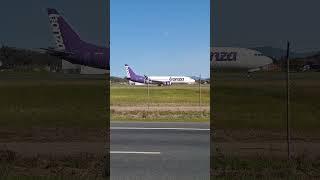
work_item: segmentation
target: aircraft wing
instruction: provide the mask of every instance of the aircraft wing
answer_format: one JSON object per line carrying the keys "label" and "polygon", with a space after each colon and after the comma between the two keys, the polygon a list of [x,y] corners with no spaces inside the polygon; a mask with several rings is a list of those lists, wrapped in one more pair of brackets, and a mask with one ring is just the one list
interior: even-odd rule
{"label": "aircraft wing", "polygon": [[164,81],[154,80],[150,80],[152,84],[156,84],[163,85],[171,84],[171,82],[169,81]]}
{"label": "aircraft wing", "polygon": [[253,68],[248,70],[248,73],[256,72],[262,70],[262,68],[260,67],[256,68]]}
{"label": "aircraft wing", "polygon": [[144,75],[145,79],[145,82],[153,84],[163,84],[166,82],[155,80],[150,79],[148,76]]}
{"label": "aircraft wing", "polygon": [[163,81],[151,80],[152,83],[160,84],[164,84],[164,82]]}

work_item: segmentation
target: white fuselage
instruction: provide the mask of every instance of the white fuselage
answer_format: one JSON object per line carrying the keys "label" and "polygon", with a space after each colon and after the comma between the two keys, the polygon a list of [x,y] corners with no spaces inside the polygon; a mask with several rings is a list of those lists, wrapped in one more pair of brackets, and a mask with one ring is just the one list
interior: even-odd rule
{"label": "white fuselage", "polygon": [[212,47],[211,50],[212,62],[211,62],[213,67],[218,68],[232,68],[249,69],[261,67],[274,63],[272,59],[255,50],[245,48],[223,47]]}
{"label": "white fuselage", "polygon": [[167,82],[171,82],[171,84],[194,84],[195,82],[195,80],[189,77],[185,76],[149,76],[149,79],[152,81],[158,81]]}

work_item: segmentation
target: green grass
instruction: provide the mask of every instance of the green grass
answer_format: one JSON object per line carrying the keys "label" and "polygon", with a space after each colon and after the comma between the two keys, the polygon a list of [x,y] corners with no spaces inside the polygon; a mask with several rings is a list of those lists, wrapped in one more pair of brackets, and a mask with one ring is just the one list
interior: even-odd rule
{"label": "green grass", "polygon": [[12,74],[14,75],[0,73],[0,112],[1,116],[0,125],[2,127],[35,127],[39,126],[52,127],[60,126],[65,127],[100,127],[105,124],[109,118],[107,110],[107,99],[106,95],[107,91],[103,77],[100,79],[92,79],[84,77],[69,76],[65,77],[61,75],[36,73],[34,74],[26,73]]}
{"label": "green grass", "polygon": [[[73,75],[40,72],[38,73],[19,72],[11,73],[4,72],[0,74],[0,92],[1,96],[0,107],[1,118],[0,123],[0,127],[12,127],[16,128],[35,127],[104,127],[110,118],[107,109],[108,103],[106,81],[103,76]],[[187,106],[198,106],[199,100],[198,86],[174,86],[170,87],[150,87],[150,103],[160,106],[168,106],[168,104],[176,106],[186,105]],[[193,112],[188,113],[182,112],[150,112],[146,117],[145,112],[135,112],[111,113],[111,119],[116,120],[153,121],[209,121],[209,113]],[[142,105],[146,105],[147,95],[146,87],[118,86],[111,86],[111,105],[123,106]],[[209,106],[209,88],[207,86],[202,88],[202,106]]]}
{"label": "green grass", "polygon": [[[195,110],[199,105],[199,87],[195,85],[193,86],[183,85],[179,85],[164,87],[151,86],[149,92],[151,93],[148,100],[148,94],[147,87],[131,86],[122,86],[116,85],[111,87],[110,93],[111,95],[111,106],[122,106],[126,107],[137,106],[144,106],[147,108],[148,104],[152,106],[172,107],[173,109],[180,106],[194,106]],[[183,111],[156,111],[158,110],[150,111],[141,110],[139,111],[111,111],[111,119],[118,121],[164,121],[187,122],[204,122],[209,121],[209,112]],[[209,106],[209,95],[210,93],[208,85],[202,87],[201,92],[201,106]]]}
{"label": "green grass", "polygon": [[[0,95],[1,93],[0,110],[1,117],[0,124],[1,127],[69,127],[104,127],[109,119],[107,90],[108,90],[104,76],[92,75],[94,76],[38,72],[40,73],[17,72],[13,73],[3,72],[0,75]],[[199,100],[198,86],[187,86],[155,87],[150,87],[150,103],[160,106],[166,106],[170,105],[179,106],[183,105],[190,106],[198,106]],[[209,121],[209,112],[205,113],[206,114],[193,112],[188,113],[182,112],[150,112],[146,117],[143,112],[134,113],[127,112],[117,114],[113,113],[111,115],[113,120],[165,121],[184,121],[187,119],[190,121]],[[124,106],[140,105],[145,106],[147,99],[146,92],[146,87],[118,86],[111,86],[111,105]],[[209,106],[209,88],[207,86],[202,88],[202,106]]]}
{"label": "green grass", "polygon": [[[166,105],[167,104],[180,105],[178,106],[184,105],[197,106],[199,103],[199,86],[185,86],[181,85],[179,86],[162,87],[152,86],[150,88],[150,103],[155,104],[161,106],[162,104]],[[111,92],[110,90],[111,98],[111,106],[120,106],[141,105],[147,105],[148,99],[148,94],[147,87],[131,86],[111,86]],[[203,105],[209,105],[210,99],[209,97],[210,91],[208,86],[204,86],[201,90],[202,96],[201,100]]]}
{"label": "green grass", "polygon": [[[103,127],[110,118],[106,108],[108,104],[106,81],[103,76],[71,75],[52,73],[8,73],[0,72],[0,110],[1,118],[0,127],[22,127],[35,126],[55,127],[59,126],[68,127]],[[211,122],[215,128],[255,128],[274,129],[285,128],[286,105],[285,82],[285,77],[283,73],[255,73],[249,80],[244,73],[215,73],[213,82],[213,92]],[[320,127],[320,102],[320,73],[296,73],[291,76],[292,81],[291,88],[291,124],[295,129],[316,130]],[[198,85],[190,86],[150,87],[150,99],[149,103],[153,106],[198,106],[199,100]],[[183,121],[187,119],[191,121],[204,121],[209,119],[209,112],[202,114],[198,112],[150,112],[147,116],[145,111],[112,113],[112,120],[165,121]],[[147,87],[111,85],[110,98],[111,106],[146,106],[148,102]],[[202,106],[210,106],[210,90],[208,85],[202,87]]]}
{"label": "green grass", "polygon": [[[286,127],[286,84],[284,75],[279,73],[260,73],[254,74],[252,78],[248,79],[244,75],[236,74],[221,73],[217,74],[213,83],[213,110],[211,122],[215,128],[244,128],[281,129]],[[320,127],[320,123],[319,119],[320,115],[320,98],[319,94],[320,90],[320,73],[298,73],[291,76],[290,117],[292,127],[298,130],[315,130]]]}

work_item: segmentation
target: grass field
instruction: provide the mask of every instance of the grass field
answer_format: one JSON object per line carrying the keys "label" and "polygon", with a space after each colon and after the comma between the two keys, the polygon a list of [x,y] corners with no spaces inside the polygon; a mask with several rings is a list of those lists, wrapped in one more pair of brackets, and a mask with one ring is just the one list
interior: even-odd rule
{"label": "grass field", "polygon": [[253,73],[249,79],[245,73],[214,73],[212,83],[212,90],[211,123],[211,127],[215,130],[211,137],[211,142],[219,151],[212,150],[211,156],[212,170],[214,179],[318,179],[320,176],[320,168],[319,164],[320,156],[319,150],[320,106],[320,73],[292,73],[290,77],[290,118],[291,140],[291,160],[287,161],[286,130],[286,78],[284,73]]}
{"label": "grass field", "polygon": [[[107,105],[108,103],[106,81],[103,76],[87,76],[40,73],[6,73],[2,72],[0,75],[0,95],[1,93],[0,112],[2,116],[0,122],[0,126],[5,127],[26,127],[30,126],[35,127],[39,126],[44,127],[100,127],[108,121],[109,117]],[[174,86],[170,87],[150,87],[150,106],[161,106],[170,107],[185,106],[198,108],[199,104],[199,95],[198,86]],[[187,119],[189,121],[209,121],[209,114],[208,110],[203,112],[193,111],[182,111],[170,112],[149,111],[147,114],[143,109],[135,112],[121,112],[115,111],[111,112],[112,120],[136,120],[183,121]],[[146,87],[118,86],[111,86],[111,106],[116,106],[127,107],[138,106],[147,107],[148,100]],[[209,88],[206,86],[202,88],[201,106],[209,107]]]}
{"label": "grass field", "polygon": [[[212,125],[217,128],[248,128],[277,129],[286,127],[286,83],[284,73],[257,73],[248,79],[245,74],[221,73],[217,73],[213,82],[213,102]],[[290,90],[290,114],[291,126],[296,129],[313,130],[320,128],[320,102],[320,73],[296,73],[291,75]]]}
{"label": "grass field", "polygon": [[0,112],[1,116],[0,125],[2,127],[52,127],[60,126],[61,127],[100,127],[105,124],[109,118],[107,110],[106,84],[102,77],[98,78],[92,77],[70,75],[65,77],[61,74],[31,73],[10,74],[6,73],[0,73]]}
{"label": "grass field", "polygon": [[[16,142],[16,143],[27,142],[39,143],[48,142],[53,143],[55,142],[106,142],[106,136],[107,122],[109,121],[108,104],[108,88],[106,85],[107,79],[103,76],[69,75],[68,74],[50,73],[41,72],[37,73],[20,73],[0,72],[0,141],[2,144]],[[94,154],[89,156],[85,155],[68,154],[69,149],[64,147],[60,147],[61,152],[66,152],[66,155],[54,155],[50,156],[42,155],[31,157],[8,150],[7,152],[5,144],[0,150],[0,179],[14,180],[18,179],[25,180],[37,179],[42,180],[85,179],[105,179],[102,174],[104,170],[102,167],[105,163],[104,157],[99,157]],[[34,147],[34,153],[40,152],[38,148]],[[84,143],[81,147],[87,148]]]}
{"label": "grass field", "polygon": [[[94,132],[105,128],[109,117],[107,106],[108,102],[106,82],[103,76],[87,76],[38,73],[6,73],[0,72],[0,113],[1,139],[8,141],[16,141],[19,133],[24,137],[36,137],[47,140],[45,136],[53,136],[60,141],[72,136],[77,137],[91,135],[93,134],[83,129],[92,128]],[[251,78],[247,78],[246,74],[236,73],[216,73],[213,80],[211,126],[217,130],[214,136],[215,142],[230,143],[239,142],[239,148],[248,141],[259,144],[268,141],[284,141],[286,124],[286,106],[285,75],[280,73],[255,73]],[[137,87],[116,85],[111,87],[111,120],[140,121],[208,121],[210,114],[209,110],[199,108],[199,97],[198,86],[150,87],[150,99],[148,99],[146,87]],[[294,73],[291,77],[290,117],[293,137],[294,141],[307,142],[319,142],[320,114],[320,73]],[[280,178],[289,173],[295,173],[298,177],[307,178],[319,173],[319,159],[315,159],[315,164],[303,159],[296,159],[291,162],[287,162],[277,159],[259,157],[245,158],[218,155],[214,157],[216,173],[215,178],[227,179],[237,173],[244,173],[238,178],[247,179],[251,177],[262,178],[262,176],[274,175]],[[208,107],[210,103],[210,90],[208,86],[202,86],[201,107]],[[307,173],[297,169],[298,165],[307,168]],[[57,137],[56,133],[61,134],[59,130],[70,133]],[[42,129],[43,133],[35,133],[35,128]],[[8,174],[8,179],[16,179],[12,174]],[[29,133],[24,131],[28,128],[32,128]],[[276,169],[284,169],[281,173]],[[219,147],[223,152],[225,147]],[[59,179],[59,177],[52,177],[52,179]],[[5,171],[7,166],[0,170]],[[47,128],[58,128],[53,130]]]}
{"label": "grass field", "polygon": [[[109,118],[107,104],[107,92],[106,81],[103,76],[87,76],[40,73],[8,73],[0,72],[0,110],[1,118],[0,127],[25,127],[30,126],[35,127],[40,126],[49,127],[53,126],[72,127],[99,127],[107,122]],[[212,119],[212,125],[216,128],[261,128],[274,129],[285,128],[286,104],[285,77],[283,73],[255,73],[249,80],[244,73],[216,73],[213,80]],[[150,99],[147,95],[147,88],[143,87],[112,85],[110,102],[111,107],[142,107],[138,111],[119,111],[112,109],[111,115],[113,120],[122,120],[183,121],[190,117],[189,121],[207,121],[210,114],[207,110],[199,111],[199,90],[197,85],[193,86],[150,87]],[[291,124],[295,129],[314,130],[320,128],[320,102],[320,82],[319,73],[293,73],[291,77],[291,107]],[[202,87],[201,107],[208,107],[210,102],[208,85]],[[153,107],[167,107],[167,110],[147,111],[148,106]],[[178,107],[194,107],[194,111],[180,109],[173,112],[170,111]]]}
{"label": "grass field", "polygon": [[[1,127],[25,127],[30,125],[34,127],[38,126],[87,127],[101,127],[109,118],[107,110],[107,92],[106,81],[103,76],[87,76],[38,73],[17,73],[13,74],[1,72],[0,77],[0,92],[1,96],[0,107],[1,118],[0,123]],[[213,81],[212,120],[212,125],[217,128],[285,128],[286,104],[285,78],[283,73],[256,73],[249,80],[244,73],[217,73]],[[112,120],[139,120],[182,121],[189,117],[190,121],[206,121],[210,118],[208,110],[199,111],[199,90],[197,85],[193,86],[150,87],[150,99],[147,95],[147,87],[111,85],[111,107],[141,107],[141,110],[120,112],[113,109],[111,113]],[[292,128],[313,130],[320,127],[320,110],[320,97],[318,93],[320,89],[320,78],[319,73],[296,73],[291,75],[291,112]],[[208,107],[210,102],[208,85],[202,87],[201,106]],[[168,107],[168,110],[147,111],[148,106],[153,107]],[[178,107],[194,107],[194,111],[178,110],[170,112]]]}
{"label": "grass field", "polygon": [[[162,87],[154,86],[150,86],[150,100],[149,102],[151,106],[161,106],[165,105],[180,106],[186,105],[187,106],[199,106],[199,89],[198,85],[172,85],[174,86]],[[137,106],[141,105],[146,107],[148,103],[148,93],[146,85],[142,87],[136,86],[125,86],[115,85],[111,87],[111,106],[119,105],[122,106],[129,106],[133,105]],[[209,106],[209,89],[208,85],[202,85],[201,89],[202,95],[201,101],[203,106]]]}
{"label": "grass field", "polygon": [[[201,88],[201,99],[200,101],[199,87],[196,85],[177,85],[166,87],[151,86],[149,90],[149,98],[148,95],[147,87],[117,85],[113,85],[110,92],[111,96],[111,120],[126,121],[130,120],[139,121],[209,121],[209,108],[204,108],[209,106],[209,86],[204,84]],[[137,109],[134,111],[130,110],[132,109]],[[135,107],[141,107],[138,109]],[[121,111],[117,110],[121,108]]]}

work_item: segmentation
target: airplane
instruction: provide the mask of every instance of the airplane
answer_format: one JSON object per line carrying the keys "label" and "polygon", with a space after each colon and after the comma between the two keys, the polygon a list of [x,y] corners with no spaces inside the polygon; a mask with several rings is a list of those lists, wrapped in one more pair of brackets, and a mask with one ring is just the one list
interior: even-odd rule
{"label": "airplane", "polygon": [[138,75],[126,64],[125,63],[125,68],[127,76],[127,81],[128,79],[130,83],[134,82],[134,83],[139,85],[146,84],[156,84],[160,86],[168,86],[174,84],[194,84],[195,82],[195,80],[189,77],[183,76],[151,76],[149,77],[145,75],[144,76]]}
{"label": "airplane", "polygon": [[320,71],[320,65],[317,64],[313,65],[315,64],[310,64],[312,65],[306,64],[308,65],[304,65],[301,69],[300,67],[300,71],[304,72],[309,71]]}
{"label": "airplane", "polygon": [[54,56],[67,61],[71,63],[105,70],[110,70],[110,49],[109,44],[107,47],[103,47],[99,46],[83,41],[80,37],[72,28],[66,21],[58,12],[56,9],[47,8],[47,11],[53,35],[55,41],[56,47],[52,48],[53,47],[47,48],[40,48],[46,51],[47,54]]}
{"label": "airplane", "polygon": [[273,59],[264,55],[260,52],[255,50],[245,48],[229,47],[212,47],[211,49],[210,58],[211,66],[217,69],[233,69],[246,70],[248,73],[262,70],[264,68],[274,63]]}

